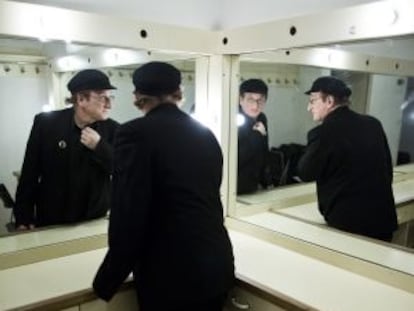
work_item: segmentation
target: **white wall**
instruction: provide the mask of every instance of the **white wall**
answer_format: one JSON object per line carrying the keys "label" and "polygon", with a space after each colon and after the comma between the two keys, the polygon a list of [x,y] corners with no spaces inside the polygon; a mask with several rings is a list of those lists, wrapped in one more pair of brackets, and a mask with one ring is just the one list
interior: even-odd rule
{"label": "white wall", "polygon": [[410,77],[408,80],[407,90],[405,98],[405,102],[402,108],[402,114],[403,112],[402,121],[402,125],[400,141],[400,150],[406,152],[410,153],[410,160],[413,161],[414,159],[414,134],[413,136],[414,130],[414,78]]}
{"label": "white wall", "polygon": [[[0,183],[4,183],[13,197],[16,189],[17,181],[11,172],[20,170],[23,158],[26,143],[32,123],[34,115],[42,110],[42,105],[47,104],[47,88],[45,68],[39,66],[40,72],[36,74],[34,66],[24,65],[25,72],[21,74],[19,66],[13,65],[9,65],[11,70],[6,73],[3,68],[0,68],[0,142],[1,149],[0,164]],[[0,202],[0,234],[4,232],[4,224],[8,222],[10,217],[10,209],[4,209]]]}
{"label": "white wall", "polygon": [[[407,82],[405,78],[393,76],[379,75],[371,75],[367,109],[367,113],[374,116],[380,120],[385,130],[392,154],[394,165],[396,162],[397,154],[399,146],[402,120],[402,106],[405,100],[405,90]],[[403,83],[399,83],[400,79]]]}

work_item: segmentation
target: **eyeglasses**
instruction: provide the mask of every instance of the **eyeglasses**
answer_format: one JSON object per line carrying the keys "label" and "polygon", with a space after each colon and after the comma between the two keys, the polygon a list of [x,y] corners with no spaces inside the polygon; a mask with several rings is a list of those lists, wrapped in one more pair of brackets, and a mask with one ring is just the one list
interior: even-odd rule
{"label": "eyeglasses", "polygon": [[309,104],[312,105],[319,100],[320,100],[323,98],[319,96],[315,97],[310,97],[308,101]]}
{"label": "eyeglasses", "polygon": [[245,98],[246,103],[250,105],[258,104],[256,105],[260,106],[264,106],[266,102],[266,99],[264,98],[255,98],[247,96]]}
{"label": "eyeglasses", "polygon": [[97,94],[91,94],[91,96],[95,97],[98,101],[102,103],[106,103],[113,102],[115,100],[115,96],[113,95]]}

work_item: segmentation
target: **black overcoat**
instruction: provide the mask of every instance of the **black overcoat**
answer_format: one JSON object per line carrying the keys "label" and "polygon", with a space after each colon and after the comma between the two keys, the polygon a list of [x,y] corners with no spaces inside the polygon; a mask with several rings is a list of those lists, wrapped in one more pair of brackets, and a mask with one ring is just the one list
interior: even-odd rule
{"label": "black overcoat", "polygon": [[182,111],[175,104],[164,103],[151,110],[146,116],[121,125],[115,140],[115,164],[113,183],[113,200],[111,208],[109,231],[109,249],[94,281],[94,289],[101,298],[110,299],[120,285],[132,271],[134,275],[140,304],[153,306],[174,306],[210,298],[225,293],[232,286],[234,275],[232,247],[226,230],[223,224],[223,211],[220,196],[220,187],[222,176],[222,155],[220,147],[213,133]]}
{"label": "black overcoat", "polygon": [[[73,107],[68,109],[42,113],[35,116],[33,124],[27,145],[16,195],[16,204],[14,211],[17,226],[31,224],[38,226],[43,226],[75,222],[96,218],[105,215],[110,205],[110,178],[113,154],[112,145],[118,123],[111,119],[96,122],[90,126],[102,136],[94,152],[80,144],[80,130],[75,126]],[[78,182],[82,182],[82,188],[78,189]]]}
{"label": "black overcoat", "polygon": [[328,224],[339,229],[379,239],[389,240],[397,226],[396,212],[392,188],[393,172],[391,156],[385,133],[380,122],[372,116],[358,114],[345,106],[336,109],[327,116],[323,123],[308,133],[308,145],[305,153],[299,163],[298,173],[302,180],[307,181],[316,180],[319,209]]}
{"label": "black overcoat", "polygon": [[267,119],[264,113],[260,113],[256,120],[243,113],[240,108],[240,115],[244,117],[244,123],[238,127],[238,165],[237,188],[237,194],[243,194],[256,192],[260,184],[263,188],[267,186],[266,175],[265,177],[266,162],[269,150],[268,135],[262,135],[259,131],[252,129],[256,122],[262,122],[267,133]]}

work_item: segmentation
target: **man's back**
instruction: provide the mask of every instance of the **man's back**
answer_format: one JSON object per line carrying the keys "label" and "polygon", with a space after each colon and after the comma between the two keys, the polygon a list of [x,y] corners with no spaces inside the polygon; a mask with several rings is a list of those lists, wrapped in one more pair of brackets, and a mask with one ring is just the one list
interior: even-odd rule
{"label": "man's back", "polygon": [[339,107],[328,116],[317,130],[317,134],[319,141],[313,151],[307,153],[301,161],[299,170],[301,177],[305,180],[316,179],[318,195],[319,207],[328,224],[339,229],[382,239],[389,239],[397,225],[394,201],[392,190],[392,166],[390,153],[385,134],[379,121],[372,117],[358,114],[345,107]]}
{"label": "man's back", "polygon": [[[161,104],[144,117],[121,126],[117,139],[115,162],[119,164],[115,169],[114,184],[119,186],[124,170],[131,176],[131,180],[123,183],[121,187],[115,187],[113,195],[115,202],[129,200],[124,205],[134,207],[135,220],[139,223],[130,224],[134,233],[129,242],[139,246],[134,270],[137,275],[138,292],[147,299],[155,301],[163,291],[165,301],[183,300],[187,297],[207,297],[227,291],[233,280],[233,259],[231,245],[223,224],[223,212],[219,194],[222,172],[222,156],[220,148],[213,134],[175,106],[171,104]],[[111,226],[126,226],[122,223],[114,224],[111,218]],[[133,193],[133,196],[125,198],[125,193]],[[120,146],[125,146],[129,151],[121,150]],[[118,243],[116,235],[112,243]],[[110,227],[109,236],[113,236]]]}

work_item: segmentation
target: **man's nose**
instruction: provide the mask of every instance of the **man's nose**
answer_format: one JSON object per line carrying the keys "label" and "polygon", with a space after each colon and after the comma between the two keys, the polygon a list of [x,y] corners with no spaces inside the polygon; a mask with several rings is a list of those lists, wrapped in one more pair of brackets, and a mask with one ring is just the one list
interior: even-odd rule
{"label": "man's nose", "polygon": [[111,100],[106,100],[105,102],[105,106],[107,109],[111,109],[112,108],[112,104]]}

